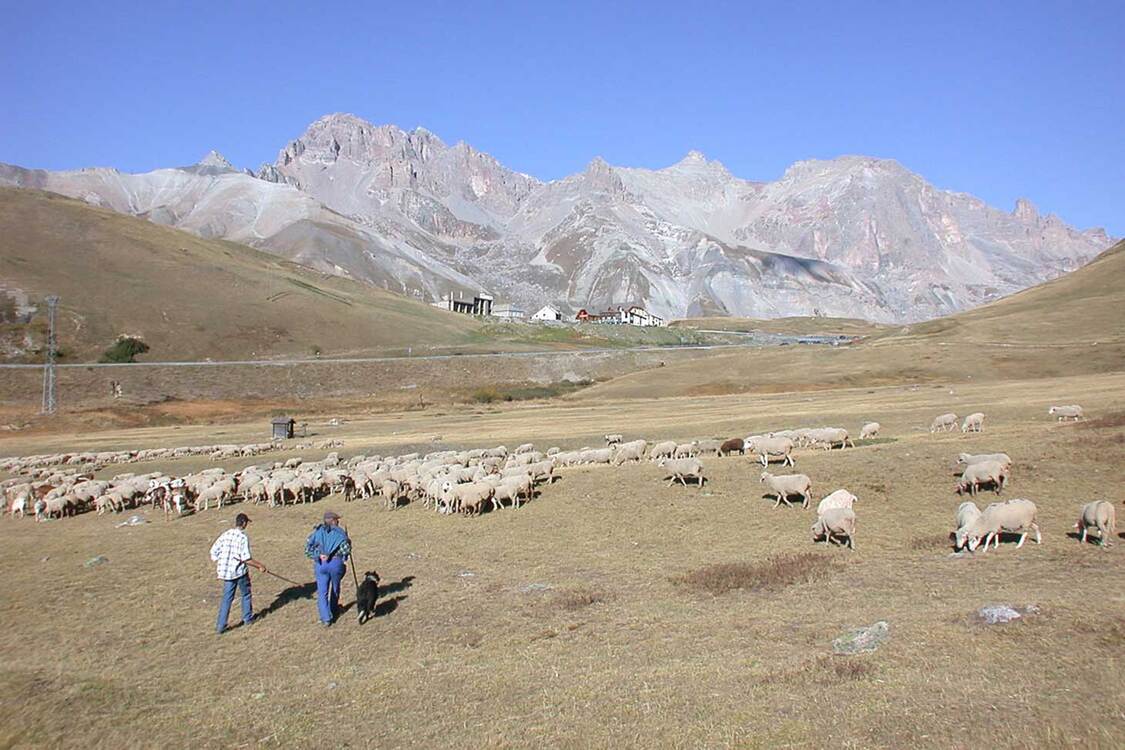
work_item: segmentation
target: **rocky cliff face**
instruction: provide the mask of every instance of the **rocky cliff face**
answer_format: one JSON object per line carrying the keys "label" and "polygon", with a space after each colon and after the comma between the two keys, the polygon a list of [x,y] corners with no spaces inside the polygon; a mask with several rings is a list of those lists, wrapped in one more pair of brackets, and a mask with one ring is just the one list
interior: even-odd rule
{"label": "rocky cliff face", "polygon": [[0,183],[47,189],[204,235],[245,242],[319,268],[431,299],[453,289],[484,289],[533,309],[548,302],[569,310],[638,300],[665,317],[712,314],[770,317],[819,313],[891,321],[919,320],[977,305],[1077,268],[1113,243],[1102,230],[1078,231],[1021,199],[1012,214],[996,209],[969,195],[939,190],[893,161],[859,157],[795,163],[776,183],[743,181],[697,152],[662,170],[617,168],[595,158],[582,173],[547,183],[513,171],[464,143],[448,146],[431,132],[374,125],[350,115],[327,115],[254,173],[240,172],[214,151],[190,167],[132,175],[105,168],[55,173],[0,166]]}

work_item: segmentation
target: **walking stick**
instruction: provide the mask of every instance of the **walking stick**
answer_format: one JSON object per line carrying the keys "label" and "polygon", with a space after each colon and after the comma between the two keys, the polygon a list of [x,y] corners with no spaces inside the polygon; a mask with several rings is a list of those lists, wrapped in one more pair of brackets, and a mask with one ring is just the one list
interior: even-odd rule
{"label": "walking stick", "polygon": [[[356,565],[354,553],[353,551],[351,554],[351,563],[352,561],[351,569],[353,574],[353,578],[357,592],[359,585],[358,576],[356,572]],[[345,533],[348,537],[350,543],[350,534],[346,526],[344,528]]]}

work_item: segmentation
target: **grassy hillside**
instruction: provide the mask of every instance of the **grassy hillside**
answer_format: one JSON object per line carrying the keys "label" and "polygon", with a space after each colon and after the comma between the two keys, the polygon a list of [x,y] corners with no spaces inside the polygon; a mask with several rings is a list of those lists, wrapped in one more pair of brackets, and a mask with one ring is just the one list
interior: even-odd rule
{"label": "grassy hillside", "polygon": [[700,363],[678,364],[656,370],[626,375],[577,394],[574,398],[591,399],[637,398],[816,389],[905,383],[983,381],[1125,371],[1125,263],[1125,243],[1119,243],[1090,264],[1066,276],[974,310],[945,318],[876,333],[860,344],[833,348],[795,346],[717,354]]}
{"label": "grassy hillside", "polygon": [[590,348],[723,342],[725,337],[686,331],[646,331],[629,327],[574,326],[562,327],[489,324],[437,309],[411,298],[319,272],[237,243],[206,239],[46,192],[0,188],[0,356],[7,361],[40,361],[46,326],[44,305],[30,322],[21,321],[5,290],[20,290],[38,303],[48,294],[60,294],[60,342],[65,362],[93,362],[122,334],[141,337],[151,348],[141,359],[152,361],[218,360],[293,357],[412,354]]}
{"label": "grassy hillside", "polygon": [[858,319],[814,317],[790,317],[774,319],[730,318],[711,317],[713,318],[691,318],[674,321],[669,327],[697,330],[740,332],[758,332],[801,336],[808,335],[832,335],[867,336],[886,330],[889,326]]}

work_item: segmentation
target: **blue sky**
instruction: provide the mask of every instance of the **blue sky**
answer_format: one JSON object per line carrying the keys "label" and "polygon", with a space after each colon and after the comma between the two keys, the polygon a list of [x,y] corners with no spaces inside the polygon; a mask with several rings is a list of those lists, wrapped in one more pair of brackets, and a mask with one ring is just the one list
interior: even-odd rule
{"label": "blue sky", "polygon": [[710,3],[368,2],[349,4],[280,2],[20,3],[4,2],[5,43],[0,51],[0,91],[6,108],[0,120],[0,161],[50,169],[105,165],[136,171],[195,162],[213,147],[240,166],[258,166],[323,113],[347,110],[377,123],[426,127],[450,143],[463,139],[512,167],[547,180],[578,171],[596,154],[619,165],[661,167],[697,148],[746,179],[775,179],[795,160],[857,154],[894,158],[940,187],[969,192],[1009,211],[1019,195],[1081,227],[1098,226],[1125,235],[1125,3],[1030,3]]}

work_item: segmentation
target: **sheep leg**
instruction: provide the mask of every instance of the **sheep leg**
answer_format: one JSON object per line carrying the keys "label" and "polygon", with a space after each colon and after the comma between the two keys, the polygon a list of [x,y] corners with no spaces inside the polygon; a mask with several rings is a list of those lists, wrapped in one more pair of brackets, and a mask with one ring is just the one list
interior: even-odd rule
{"label": "sheep leg", "polygon": [[1020,534],[1019,540],[1015,549],[1021,548],[1025,540],[1029,533],[1025,531]]}
{"label": "sheep leg", "polygon": [[1080,543],[1086,543],[1087,539],[1087,530],[1084,526],[1081,531]]}
{"label": "sheep leg", "polygon": [[[1032,523],[1031,528],[1035,531],[1036,537],[1036,543],[1041,545],[1041,536],[1039,527],[1037,523]],[[1103,541],[1104,539],[1104,533],[1103,535]]]}

